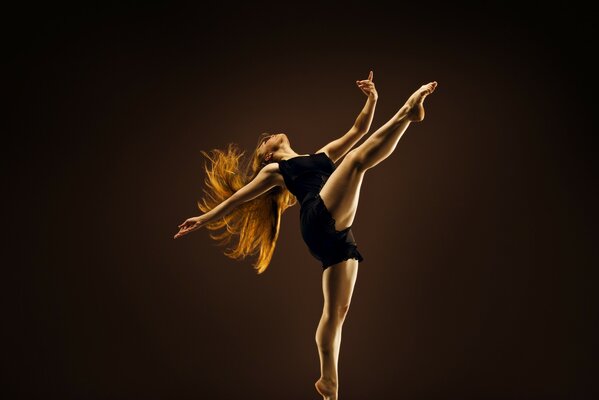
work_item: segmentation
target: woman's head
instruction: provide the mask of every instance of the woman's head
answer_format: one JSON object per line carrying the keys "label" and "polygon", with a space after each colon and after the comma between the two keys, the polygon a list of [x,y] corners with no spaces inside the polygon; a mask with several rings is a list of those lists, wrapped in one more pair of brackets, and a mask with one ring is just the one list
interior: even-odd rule
{"label": "woman's head", "polygon": [[287,136],[283,133],[261,133],[259,138],[254,155],[255,163],[259,168],[271,162],[276,161],[275,154],[281,149],[289,147],[290,143]]}

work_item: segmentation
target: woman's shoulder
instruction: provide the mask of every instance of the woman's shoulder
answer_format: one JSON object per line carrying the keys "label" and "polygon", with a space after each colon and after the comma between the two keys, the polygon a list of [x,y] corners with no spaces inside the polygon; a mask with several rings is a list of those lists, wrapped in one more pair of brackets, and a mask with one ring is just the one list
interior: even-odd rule
{"label": "woman's shoulder", "polygon": [[280,170],[278,162],[272,162],[267,164],[262,168],[261,172],[268,173],[275,173],[280,172]]}
{"label": "woman's shoulder", "polygon": [[263,167],[260,172],[268,177],[268,179],[272,179],[276,186],[283,186],[285,183],[279,165],[279,163],[275,162],[271,162]]}

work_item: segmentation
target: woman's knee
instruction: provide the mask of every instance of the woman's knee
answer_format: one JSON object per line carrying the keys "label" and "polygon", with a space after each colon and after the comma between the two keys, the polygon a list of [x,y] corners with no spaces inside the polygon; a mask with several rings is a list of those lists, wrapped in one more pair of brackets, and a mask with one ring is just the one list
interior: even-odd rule
{"label": "woman's knee", "polygon": [[338,305],[329,307],[324,317],[329,320],[333,323],[339,323],[344,321],[349,311],[350,304],[343,305]]}
{"label": "woman's knee", "polygon": [[338,313],[338,318],[343,321],[346,317],[348,313],[350,305],[348,304],[343,306],[338,307],[337,311]]}
{"label": "woman's knee", "polygon": [[353,168],[358,171],[363,171],[364,169],[365,155],[363,149],[357,147],[349,151],[345,157],[345,160],[347,160],[351,166]]}
{"label": "woman's knee", "polygon": [[345,158],[350,164],[352,168],[359,172],[364,172],[367,168],[366,169],[367,153],[367,149],[362,148],[358,147],[359,148],[355,148],[348,152]]}

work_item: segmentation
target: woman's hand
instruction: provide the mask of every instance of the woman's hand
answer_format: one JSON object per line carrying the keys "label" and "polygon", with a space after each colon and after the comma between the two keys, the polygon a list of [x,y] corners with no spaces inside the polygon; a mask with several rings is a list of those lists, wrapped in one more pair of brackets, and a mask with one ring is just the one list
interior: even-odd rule
{"label": "woman's hand", "polygon": [[207,222],[203,215],[195,217],[191,217],[178,226],[180,228],[178,232],[174,235],[174,239],[183,236],[200,228]]}
{"label": "woman's hand", "polygon": [[356,81],[356,82],[358,86],[362,91],[365,94],[371,99],[376,100],[378,99],[378,94],[376,90],[375,86],[373,82],[373,71],[370,71],[368,78],[368,79],[364,80],[360,80]]}

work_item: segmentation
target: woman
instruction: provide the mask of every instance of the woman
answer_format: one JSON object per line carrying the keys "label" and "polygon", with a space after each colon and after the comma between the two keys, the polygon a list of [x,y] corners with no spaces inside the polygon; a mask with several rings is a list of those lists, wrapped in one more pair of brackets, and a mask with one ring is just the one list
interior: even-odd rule
{"label": "woman", "polygon": [[[368,98],[353,126],[345,135],[327,144],[314,153],[301,155],[293,150],[286,134],[261,134],[246,175],[239,172],[239,161],[243,154],[233,144],[225,151],[215,150],[211,156],[203,152],[212,163],[206,167],[206,196],[198,206],[205,214],[187,219],[173,238],[178,238],[204,226],[212,230],[224,229],[223,233],[210,235],[226,244],[236,237],[235,245],[224,253],[232,258],[239,259],[258,252],[254,266],[260,274],[266,269],[272,257],[279,230],[281,214],[297,200],[300,204],[300,216],[302,236],[313,256],[321,262],[323,270],[322,280],[324,299],[323,312],[315,336],[320,358],[321,376],[314,385],[325,400],[337,400],[338,380],[337,366],[340,347],[342,326],[348,311],[358,270],[358,263],[363,260],[352,234],[351,227],[356,214],[361,184],[366,171],[384,160],[392,153],[401,137],[411,122],[423,120],[425,114],[423,104],[425,97],[435,90],[437,83],[432,82],[421,87],[409,97],[407,101],[392,118],[355,149],[349,151],[370,129],[378,96],[371,71],[367,80],[356,81],[357,85]],[[337,168],[334,163],[344,156]]]}

